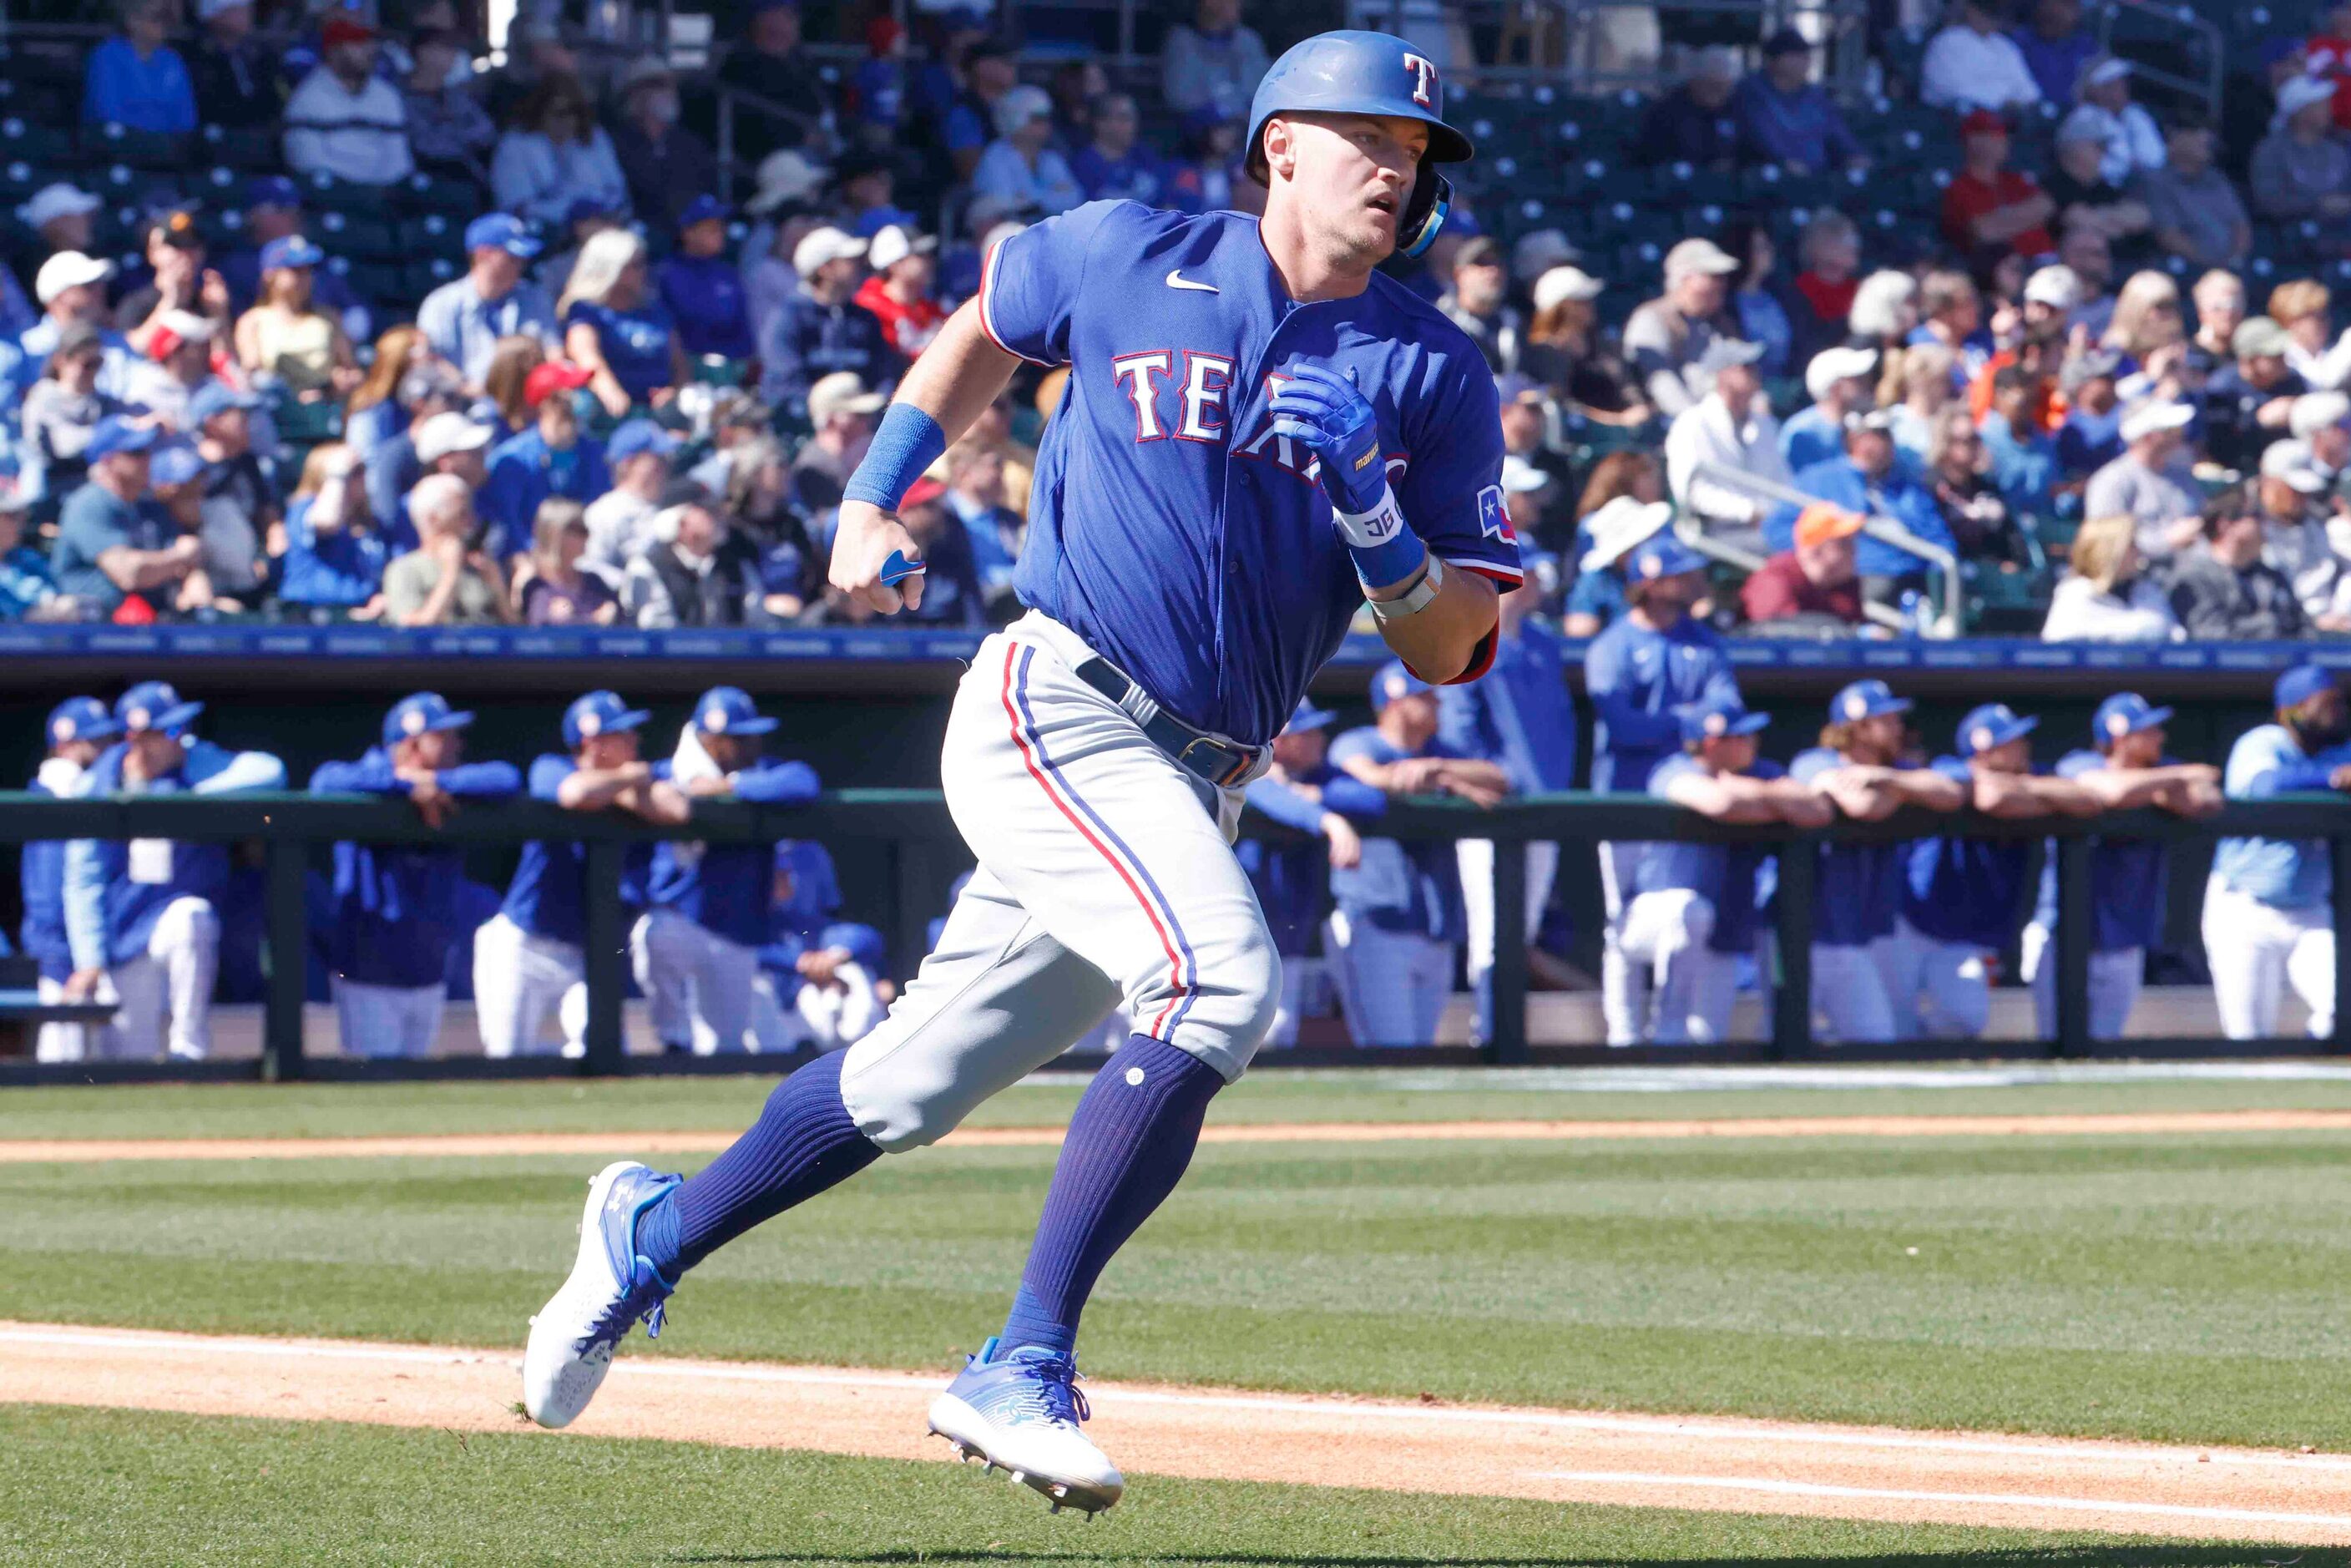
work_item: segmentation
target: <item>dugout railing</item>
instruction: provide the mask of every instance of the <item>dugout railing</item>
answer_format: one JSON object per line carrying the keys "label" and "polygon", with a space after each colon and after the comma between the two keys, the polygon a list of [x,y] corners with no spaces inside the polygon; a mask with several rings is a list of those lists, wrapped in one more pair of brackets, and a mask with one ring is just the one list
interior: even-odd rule
{"label": "dugout railing", "polygon": [[[0,845],[75,838],[259,843],[265,858],[266,990],[262,1051],[256,1062],[0,1064],[0,1084],[259,1077],[267,1080],[561,1075],[756,1070],[770,1058],[630,1057],[622,1049],[629,916],[620,896],[628,847],[660,839],[760,844],[789,838],[881,842],[891,868],[892,938],[901,953],[919,952],[928,917],[919,856],[967,856],[939,793],[927,790],[844,790],[793,809],[698,799],[690,823],[664,829],[616,814],[574,812],[532,800],[470,806],[435,831],[404,800],[281,793],[58,799],[0,791]],[[1491,1040],[1480,1054],[1491,1063],[1931,1059],[2017,1054],[2017,1042],[1929,1041],[1885,1046],[1822,1046],[1813,1039],[1810,1005],[1816,847],[1824,842],[1886,842],[1933,835],[2053,841],[2059,885],[2055,1037],[2036,1045],[2053,1057],[2328,1052],[2351,1051],[2351,1008],[2337,1008],[2331,1040],[2228,1042],[2208,1037],[2094,1042],[2087,1034],[2091,850],[2099,837],[2186,841],[2244,835],[2323,841],[2330,858],[2335,929],[2351,928],[2351,801],[2328,794],[2230,803],[2219,816],[2196,822],[2157,811],[2117,812],[2086,821],[2002,821],[1966,811],[1951,817],[1908,810],[1878,823],[1839,822],[1818,831],[1722,824],[1661,801],[1619,795],[1573,793],[1517,799],[1489,810],[1437,797],[1396,802],[1377,831],[1406,841],[1561,841],[1570,853],[1603,840],[1771,843],[1779,854],[1772,921],[1777,958],[1766,1039],[1707,1047],[1616,1049],[1528,1044],[1524,855],[1493,856],[1497,945]],[[307,1059],[303,1038],[308,934],[305,882],[314,851],[338,841],[512,848],[537,838],[585,843],[588,1021],[584,1059],[453,1057],[393,1062]],[[1296,1064],[1466,1060],[1465,1051],[1273,1052]],[[2351,998],[2351,942],[2335,946],[2335,995]],[[1245,833],[1280,840],[1289,831],[1251,817]]]}

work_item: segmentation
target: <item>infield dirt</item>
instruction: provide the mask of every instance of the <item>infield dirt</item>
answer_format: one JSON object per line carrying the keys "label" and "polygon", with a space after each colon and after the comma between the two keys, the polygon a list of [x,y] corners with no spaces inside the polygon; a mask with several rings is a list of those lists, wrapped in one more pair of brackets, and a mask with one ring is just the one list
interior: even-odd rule
{"label": "infield dirt", "polygon": [[[2306,1543],[2351,1542],[2351,1457],[1770,1422],[1371,1400],[1090,1383],[1096,1435],[1134,1478],[1159,1475],[1696,1510]],[[520,1428],[517,1352],[234,1337],[0,1323],[0,1400],[478,1431]],[[906,1373],[706,1362],[657,1356],[622,1360],[592,1411],[558,1442],[601,1436],[945,1460],[946,1445],[925,1436],[924,1409],[944,1378]]]}

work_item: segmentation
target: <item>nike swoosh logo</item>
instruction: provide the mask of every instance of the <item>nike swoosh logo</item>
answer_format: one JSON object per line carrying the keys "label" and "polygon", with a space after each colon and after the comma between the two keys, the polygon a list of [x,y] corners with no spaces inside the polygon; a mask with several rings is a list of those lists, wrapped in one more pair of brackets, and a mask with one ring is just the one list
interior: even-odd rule
{"label": "nike swoosh logo", "polygon": [[1176,289],[1200,291],[1213,293],[1220,292],[1215,286],[1184,278],[1180,273],[1180,268],[1171,268],[1165,280],[1167,287]]}

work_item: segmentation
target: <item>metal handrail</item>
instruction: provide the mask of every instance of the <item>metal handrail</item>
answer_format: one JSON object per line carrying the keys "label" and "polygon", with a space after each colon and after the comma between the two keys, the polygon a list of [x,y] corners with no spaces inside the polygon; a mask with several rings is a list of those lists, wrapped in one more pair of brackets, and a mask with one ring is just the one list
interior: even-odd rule
{"label": "metal handrail", "polygon": [[2224,39],[2220,29],[2210,19],[2181,5],[2156,3],[2152,0],[2105,0],[2098,8],[2098,42],[2101,52],[2111,52],[2116,21],[2126,12],[2166,26],[2200,36],[2203,45],[2200,53],[2206,68],[2202,78],[2191,78],[2127,56],[2135,74],[2149,83],[2198,97],[2207,118],[2218,120],[2224,79]]}
{"label": "metal handrail", "polygon": [[[902,951],[918,947],[926,911],[907,846],[961,850],[942,796],[931,790],[846,790],[793,809],[698,799],[688,824],[657,827],[623,814],[573,812],[534,799],[469,806],[443,829],[429,828],[406,801],[371,797],[285,794],[125,796],[62,800],[38,793],[0,792],[0,844],[75,838],[261,841],[266,852],[265,921],[270,960],[259,1073],[273,1080],[302,1076],[308,848],[334,841],[488,846],[549,839],[586,844],[587,1055],[578,1063],[526,1061],[528,1071],[609,1073],[646,1070],[622,1055],[621,1013],[628,946],[621,890],[625,849],[663,839],[749,844],[790,838],[882,840],[891,847]],[[2231,802],[2215,819],[2192,821],[2158,811],[2116,812],[2093,820],[2006,821],[1964,811],[1946,816],[1909,809],[1878,823],[1840,821],[1820,831],[1721,823],[1650,797],[1576,792],[1522,797],[1485,810],[1451,797],[1396,800],[1375,831],[1382,837],[1423,841],[1477,838],[1503,843],[1677,841],[1770,845],[1780,851],[1774,915],[1780,971],[1764,1054],[1771,1060],[1811,1053],[1811,950],[1818,847],[1936,837],[2054,841],[2059,862],[2055,1037],[2044,1049],[2058,1056],[2089,1053],[2090,852],[2100,837],[2190,841],[2223,836],[2324,839],[2328,845],[2335,928],[2351,931],[2351,801],[2334,794]],[[1495,943],[1489,1061],[1528,1061],[1525,855],[1493,856]],[[85,1067],[7,1067],[0,1082],[69,1082],[112,1074]],[[2351,942],[2335,945],[2336,995],[2351,997]],[[1243,818],[1246,835],[1281,841],[1298,836],[1254,814]],[[2337,1009],[2331,1050],[2351,1051],[2351,1008]],[[464,1062],[428,1062],[392,1069],[404,1076],[465,1071]],[[377,1076],[372,1064],[341,1064],[337,1076]],[[1677,1059],[1708,1060],[1704,1050],[1680,1050]],[[1848,1047],[1838,1053],[1849,1061],[1869,1053]]]}
{"label": "metal handrail", "polygon": [[[1768,558],[1708,536],[1700,522],[1686,515],[1677,518],[1674,530],[1677,538],[1700,555],[1750,575],[1763,568]],[[1862,601],[1863,615],[1873,623],[1907,635],[1912,629],[1896,610],[1872,601]]]}
{"label": "metal handrail", "polygon": [[[1938,571],[1943,586],[1942,605],[1930,632],[1939,640],[1958,637],[1963,589],[1957,554],[1915,535],[1896,519],[1883,514],[1864,513],[1864,534],[1920,558]],[[1779,504],[1802,507],[1823,499],[1785,485],[1712,462],[1700,463],[1693,472],[1694,478]],[[1894,623],[1907,632],[1897,617]]]}

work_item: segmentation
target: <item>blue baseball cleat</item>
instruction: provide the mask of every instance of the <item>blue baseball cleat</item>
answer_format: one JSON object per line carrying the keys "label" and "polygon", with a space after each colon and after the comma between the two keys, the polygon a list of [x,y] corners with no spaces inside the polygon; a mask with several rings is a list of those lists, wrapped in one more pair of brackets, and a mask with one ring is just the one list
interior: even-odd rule
{"label": "blue baseball cleat", "polygon": [[1072,1360],[1034,1347],[1006,1348],[991,1337],[929,1409],[929,1430],[956,1443],[963,1458],[1008,1469],[1014,1482],[1029,1486],[1049,1499],[1057,1513],[1064,1505],[1092,1514],[1114,1505],[1123,1493],[1123,1476],[1080,1427],[1091,1414],[1083,1395],[1074,1386],[1078,1376]]}
{"label": "blue baseball cleat", "polygon": [[618,1344],[637,1321],[646,1322],[649,1336],[658,1336],[664,1321],[664,1303],[674,1288],[634,1247],[636,1219],[645,1208],[683,1180],[676,1175],[658,1175],[636,1161],[610,1165],[591,1181],[580,1227],[579,1255],[571,1274],[532,1322],[524,1364],[524,1407],[531,1420],[550,1429],[567,1427],[588,1406],[608,1371]]}

